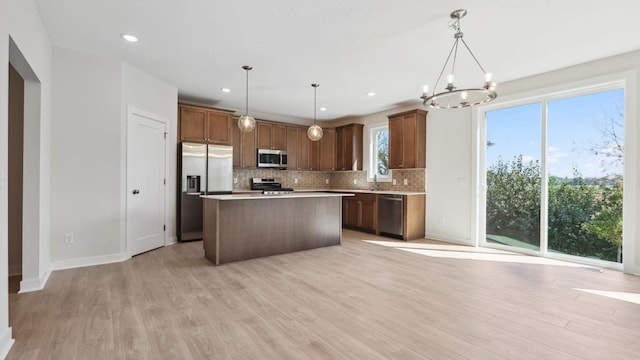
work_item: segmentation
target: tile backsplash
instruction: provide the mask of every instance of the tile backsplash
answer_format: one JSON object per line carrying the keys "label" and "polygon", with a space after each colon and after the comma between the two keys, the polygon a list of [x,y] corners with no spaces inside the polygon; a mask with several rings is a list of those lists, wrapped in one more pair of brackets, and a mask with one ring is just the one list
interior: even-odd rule
{"label": "tile backsplash", "polygon": [[[332,172],[298,171],[263,169],[234,169],[233,174],[234,180],[237,179],[233,186],[234,190],[245,190],[250,189],[250,178],[254,177],[267,178],[278,178],[282,182],[282,186],[297,189],[346,189],[371,190],[374,186],[374,182],[367,182],[367,171],[340,171]],[[402,170],[392,170],[392,176],[396,181],[396,186],[391,182],[378,182],[378,189],[390,191],[409,191],[424,192],[426,189],[426,169],[404,169]],[[403,185],[406,178],[407,185]]]}

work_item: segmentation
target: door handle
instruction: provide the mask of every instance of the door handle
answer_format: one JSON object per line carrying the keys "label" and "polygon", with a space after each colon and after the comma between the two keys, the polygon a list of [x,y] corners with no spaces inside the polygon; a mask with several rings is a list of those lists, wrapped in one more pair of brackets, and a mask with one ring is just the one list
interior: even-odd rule
{"label": "door handle", "polygon": [[135,189],[132,191],[133,195],[139,194],[141,192],[137,189]]}

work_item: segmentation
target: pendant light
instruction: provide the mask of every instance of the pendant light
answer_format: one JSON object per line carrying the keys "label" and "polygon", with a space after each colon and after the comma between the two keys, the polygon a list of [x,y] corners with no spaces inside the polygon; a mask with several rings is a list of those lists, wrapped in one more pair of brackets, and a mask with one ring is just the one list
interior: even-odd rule
{"label": "pendant light", "polygon": [[316,105],[317,93],[317,89],[320,85],[316,83],[310,85],[314,88],[314,124],[309,127],[307,133],[309,139],[313,141],[318,141],[322,138],[323,134],[323,130],[320,126],[316,124]]}
{"label": "pendant light", "polygon": [[241,132],[249,132],[253,131],[256,125],[255,119],[249,115],[248,108],[248,74],[252,67],[246,65],[242,67],[246,72],[246,102],[245,113],[239,117],[238,122],[238,126]]}
{"label": "pendant light", "polygon": [[[434,108],[458,108],[472,106],[487,103],[493,100],[497,97],[496,89],[496,83],[491,81],[492,74],[485,71],[463,38],[463,34],[460,29],[460,19],[467,15],[467,11],[463,9],[452,11],[450,16],[453,20],[448,25],[457,32],[454,35],[454,43],[434,86],[432,94],[428,93],[428,86],[424,86],[421,98],[424,105]],[[458,50],[459,41],[463,44],[484,75],[484,82],[482,87],[458,89],[454,85],[454,74]],[[442,92],[436,93],[436,88],[448,64],[453,53],[453,59],[451,67],[451,72],[447,77],[447,85]]]}

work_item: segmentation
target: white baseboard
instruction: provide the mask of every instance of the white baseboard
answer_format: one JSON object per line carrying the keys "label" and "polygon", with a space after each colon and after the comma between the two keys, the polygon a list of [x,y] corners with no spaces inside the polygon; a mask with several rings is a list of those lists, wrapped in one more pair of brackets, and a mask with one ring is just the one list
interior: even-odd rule
{"label": "white baseboard", "polygon": [[67,260],[53,261],[51,265],[52,270],[59,270],[98,265],[120,262],[124,261],[130,258],[125,252],[122,253],[89,257],[70,259]]}
{"label": "white baseboard", "polygon": [[8,268],[9,276],[21,275],[22,273],[22,264],[14,264],[9,266]]}
{"label": "white baseboard", "polygon": [[15,341],[12,337],[12,329],[11,327],[7,327],[2,332],[2,336],[0,336],[0,359],[5,359],[8,354],[8,353],[12,346]]}
{"label": "white baseboard", "polygon": [[474,246],[474,245],[471,240],[468,239],[456,238],[440,234],[427,233],[426,236],[427,239],[445,242],[452,243],[469,246]]}
{"label": "white baseboard", "polygon": [[168,238],[165,244],[165,246],[173,245],[177,243],[177,237],[171,237],[169,238]]}
{"label": "white baseboard", "polygon": [[31,279],[23,279],[20,283],[20,288],[19,293],[23,293],[37,291],[42,290],[46,284],[51,273],[51,270],[47,270],[46,272],[42,274],[39,278]]}

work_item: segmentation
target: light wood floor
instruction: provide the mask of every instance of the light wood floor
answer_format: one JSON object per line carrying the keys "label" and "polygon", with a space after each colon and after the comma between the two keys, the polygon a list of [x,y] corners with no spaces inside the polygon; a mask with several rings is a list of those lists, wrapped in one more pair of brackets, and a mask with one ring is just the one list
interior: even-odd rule
{"label": "light wood floor", "polygon": [[360,241],[376,236],[345,230],[343,245],[235,263],[214,267],[204,258],[201,242],[182,243],[147,253],[121,263],[53,272],[43,292],[10,295],[10,322],[16,341],[7,359],[439,359],[638,359],[640,355],[640,305],[579,291],[574,288],[640,293],[640,278],[613,271],[601,272],[585,268],[432,257]]}

